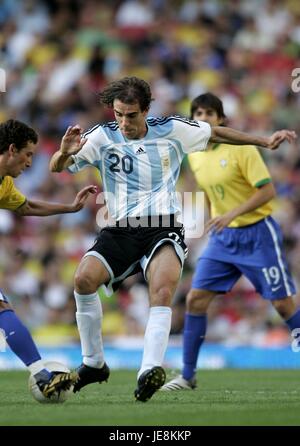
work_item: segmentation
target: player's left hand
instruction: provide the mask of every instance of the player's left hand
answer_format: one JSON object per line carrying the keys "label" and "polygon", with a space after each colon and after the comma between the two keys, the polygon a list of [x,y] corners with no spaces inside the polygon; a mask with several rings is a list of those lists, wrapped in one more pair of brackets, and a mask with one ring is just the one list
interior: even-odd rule
{"label": "player's left hand", "polygon": [[267,146],[270,150],[274,150],[278,148],[282,142],[286,140],[290,143],[294,142],[296,140],[297,136],[296,132],[289,130],[279,130],[281,131],[277,131],[271,135],[268,139]]}
{"label": "player's left hand", "polygon": [[91,185],[89,185],[80,190],[76,196],[74,201],[71,206],[73,212],[77,212],[83,208],[87,199],[90,194],[96,194],[98,190],[97,186]]}
{"label": "player's left hand", "polygon": [[229,213],[228,213],[221,216],[219,216],[212,219],[207,222],[205,226],[205,232],[206,234],[211,231],[220,232],[231,223],[231,222],[235,217]]}

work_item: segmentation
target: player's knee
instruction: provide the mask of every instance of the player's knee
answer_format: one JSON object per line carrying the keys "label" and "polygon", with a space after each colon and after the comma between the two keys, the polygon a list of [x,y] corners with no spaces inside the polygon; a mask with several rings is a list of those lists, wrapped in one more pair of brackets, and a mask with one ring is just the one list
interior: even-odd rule
{"label": "player's knee", "polygon": [[84,273],[77,272],[75,275],[74,281],[75,289],[79,294],[90,294],[96,292],[98,288],[97,284],[95,282],[94,278],[90,275],[86,273],[82,274]]}
{"label": "player's knee", "polygon": [[272,300],[272,304],[280,316],[285,320],[289,319],[294,313],[295,311],[295,305],[292,300],[292,299],[287,298],[285,299]]}
{"label": "player's knee", "polygon": [[206,313],[210,302],[212,298],[211,293],[209,293],[203,290],[197,290],[191,289],[187,296],[186,307],[187,305],[187,311],[191,313],[201,314]]}
{"label": "player's knee", "polygon": [[173,293],[170,287],[163,285],[165,286],[158,287],[155,291],[152,296],[152,305],[157,306],[170,306],[171,304],[172,297]]}

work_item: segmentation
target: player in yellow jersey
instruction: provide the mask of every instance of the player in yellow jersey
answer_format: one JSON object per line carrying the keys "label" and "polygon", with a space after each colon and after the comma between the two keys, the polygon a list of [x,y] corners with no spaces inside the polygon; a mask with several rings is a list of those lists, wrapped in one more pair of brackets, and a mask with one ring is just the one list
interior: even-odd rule
{"label": "player in yellow jersey", "polygon": [[[230,291],[239,278],[244,275],[250,280],[262,297],[269,300],[288,326],[291,331],[300,327],[300,310],[296,308],[292,296],[295,292],[295,287],[288,268],[282,248],[282,234],[279,226],[271,216],[272,207],[270,202],[275,195],[275,191],[269,171],[255,146],[233,147],[227,144],[211,144],[206,152],[197,152],[189,155],[189,162],[200,188],[205,192],[210,211],[211,218],[206,227],[210,234],[208,245],[198,260],[192,283],[192,287],[187,297],[183,346],[183,368],[181,374],[163,386],[162,390],[168,391],[188,389],[194,389],[196,385],[196,366],[200,348],[205,338],[207,318],[206,314],[210,303],[215,296]],[[191,115],[193,119],[208,122],[211,126],[224,125],[225,117],[222,101],[210,92],[196,97],[191,104]]]}
{"label": "player in yellow jersey", "polygon": [[[64,213],[77,212],[82,208],[89,194],[96,192],[96,186],[87,186],[78,193],[72,204],[60,204],[29,200],[15,187],[13,179],[17,177],[27,168],[31,166],[33,156],[36,150],[38,139],[36,132],[25,124],[15,120],[8,120],[0,125],[0,208],[12,210],[20,215],[45,216]],[[44,395],[49,398],[54,392],[68,387],[77,381],[77,372],[66,373],[51,372],[46,369],[35,344],[28,330],[14,312],[5,295],[0,290],[0,336],[5,338],[12,351],[17,355],[35,377],[37,384]]]}

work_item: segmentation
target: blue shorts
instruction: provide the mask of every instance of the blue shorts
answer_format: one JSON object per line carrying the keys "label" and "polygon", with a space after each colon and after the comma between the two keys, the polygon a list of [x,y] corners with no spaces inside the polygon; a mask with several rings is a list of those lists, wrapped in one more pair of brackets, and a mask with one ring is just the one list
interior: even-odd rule
{"label": "blue shorts", "polygon": [[281,229],[272,217],[268,217],[255,224],[239,228],[226,228],[219,233],[213,232],[210,237],[208,244],[201,256],[198,260],[192,283],[192,289],[201,289],[224,293],[229,292],[242,274],[248,278],[254,286],[257,292],[261,294],[263,298],[271,300],[284,298],[295,294],[296,290],[283,251],[283,243]]}

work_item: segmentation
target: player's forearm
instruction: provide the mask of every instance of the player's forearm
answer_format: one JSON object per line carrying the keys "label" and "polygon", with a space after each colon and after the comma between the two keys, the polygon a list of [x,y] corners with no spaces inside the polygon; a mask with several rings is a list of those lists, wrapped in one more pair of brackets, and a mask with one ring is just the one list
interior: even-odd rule
{"label": "player's forearm", "polygon": [[232,210],[230,213],[233,219],[239,216],[253,211],[267,203],[275,197],[276,193],[274,187],[272,183],[268,183],[256,191],[253,196],[249,198],[246,202]]}
{"label": "player's forearm", "polygon": [[212,131],[210,139],[211,142],[220,143],[226,143],[236,145],[252,145],[264,147],[268,147],[268,139],[267,137],[252,135],[242,132],[236,130],[228,127],[216,126],[211,128],[211,132]]}
{"label": "player's forearm", "polygon": [[62,171],[72,164],[72,160],[70,154],[66,154],[62,153],[59,149],[59,151],[55,152],[51,159],[49,164],[49,168],[51,172],[60,172]]}
{"label": "player's forearm", "polygon": [[208,196],[206,192],[204,192],[204,200],[205,206],[207,213],[207,219],[210,219],[211,217],[211,203]]}
{"label": "player's forearm", "polygon": [[73,204],[50,203],[46,202],[38,201],[32,201],[28,201],[16,211],[19,215],[24,216],[47,216],[59,214],[75,212],[76,210]]}

